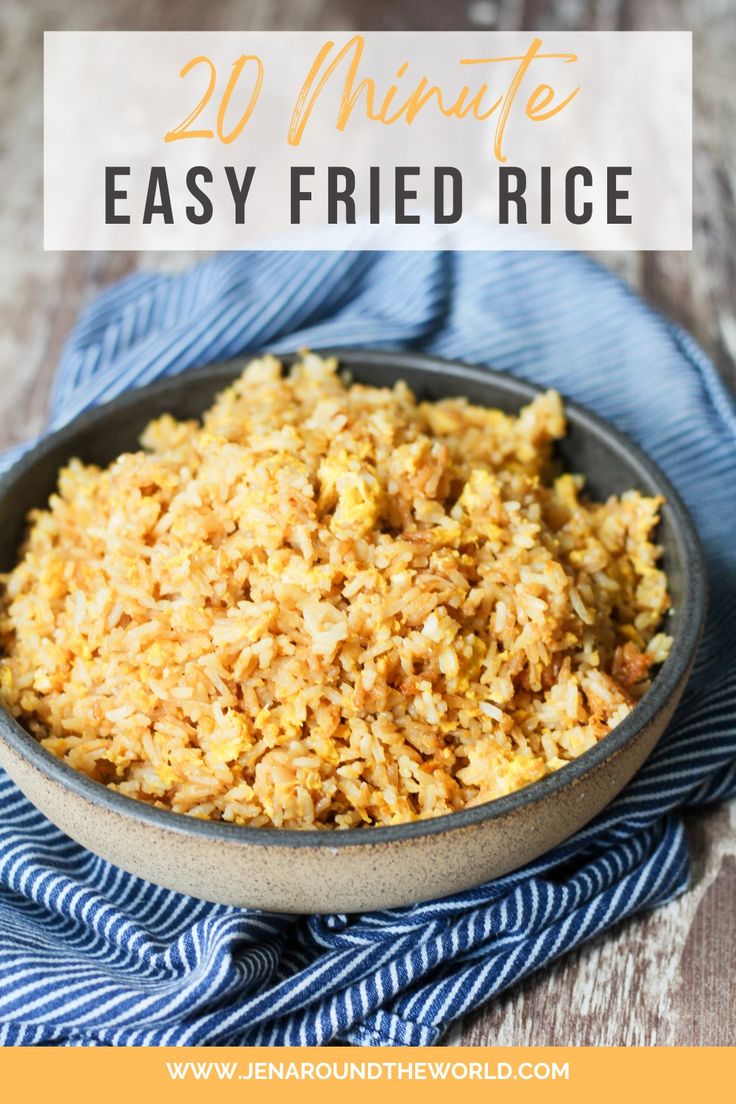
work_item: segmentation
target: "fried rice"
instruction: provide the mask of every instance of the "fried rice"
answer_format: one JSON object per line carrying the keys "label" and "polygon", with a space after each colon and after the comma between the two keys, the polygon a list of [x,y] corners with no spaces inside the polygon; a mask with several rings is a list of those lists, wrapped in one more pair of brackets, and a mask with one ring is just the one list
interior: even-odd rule
{"label": "fried rice", "polygon": [[557,770],[604,738],[633,709],[672,644],[660,629],[670,601],[654,533],[662,500],[630,491],[601,503],[586,499],[582,477],[557,469],[552,446],[566,431],[562,400],[550,390],[513,416],[456,399],[419,403],[404,382],[387,389],[361,385],[342,377],[335,362],[306,353],[287,374],[271,356],[252,361],[198,423],[162,416],[149,423],[138,449],[102,469],[73,460],[62,470],[47,509],[33,511],[18,565],[0,580],[0,701],[48,750],[84,774],[141,801],[197,817],[248,825],[310,829],[392,824],[444,814],[502,796]]}

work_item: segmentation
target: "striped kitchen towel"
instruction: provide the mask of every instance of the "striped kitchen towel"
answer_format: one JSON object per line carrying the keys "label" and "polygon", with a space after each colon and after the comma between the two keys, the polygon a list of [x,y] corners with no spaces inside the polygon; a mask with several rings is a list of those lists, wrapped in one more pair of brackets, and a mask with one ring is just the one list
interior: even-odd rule
{"label": "striped kitchen towel", "polygon": [[181,275],[136,274],[96,298],[77,325],[60,364],[53,399],[53,425],[59,426],[87,407],[154,378],[235,354],[345,345],[407,347],[490,365],[554,388],[600,412],[645,447],[678,487],[696,520],[704,544],[713,602],[695,671],[664,741],[628,788],[578,836],[519,872],[441,901],[374,914],[293,917],[244,911],[184,897],[122,872],[78,846],[46,821],[0,773],[0,1040],[6,1045],[318,1044],[340,1039],[367,1046],[435,1043],[454,1020],[624,917],[667,901],[688,887],[688,861],[682,811],[725,799],[736,793],[736,641],[732,618],[736,602],[736,409],[709,362],[685,334],[652,312],[613,277],[580,255],[555,253],[322,253],[220,255]]}

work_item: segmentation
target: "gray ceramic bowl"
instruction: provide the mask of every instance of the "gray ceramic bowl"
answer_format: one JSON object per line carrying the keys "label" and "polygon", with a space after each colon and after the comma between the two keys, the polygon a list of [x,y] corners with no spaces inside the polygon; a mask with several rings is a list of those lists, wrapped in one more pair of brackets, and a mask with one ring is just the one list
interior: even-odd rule
{"label": "gray ceramic bowl", "polygon": [[[663,733],[685,686],[700,635],[706,603],[705,569],[695,530],[676,492],[655,465],[625,437],[588,411],[568,402],[569,435],[559,448],[567,469],[585,473],[590,492],[600,498],[632,487],[665,496],[660,533],[673,601],[667,627],[675,643],[646,696],[609,736],[560,771],[499,800],[434,819],[392,827],[326,832],[244,828],[226,823],[205,822],[147,806],[88,779],[49,754],[12,718],[0,709],[0,762],[31,801],[72,838],[121,867],[160,884],[213,901],[286,912],[362,911],[407,904],[459,891],[517,868],[564,840],[597,814],[637,772]],[[0,570],[13,566],[29,509],[44,504],[55,486],[58,469],[72,456],[103,464],[134,445],[148,419],[166,411],[188,418],[204,411],[216,393],[242,369],[244,358],[185,374],[130,393],[82,417],[36,446],[0,482]],[[341,362],[361,381],[382,385],[402,378],[423,398],[464,395],[474,402],[515,412],[538,392],[534,387],[503,374],[412,354],[354,350],[338,352]]]}

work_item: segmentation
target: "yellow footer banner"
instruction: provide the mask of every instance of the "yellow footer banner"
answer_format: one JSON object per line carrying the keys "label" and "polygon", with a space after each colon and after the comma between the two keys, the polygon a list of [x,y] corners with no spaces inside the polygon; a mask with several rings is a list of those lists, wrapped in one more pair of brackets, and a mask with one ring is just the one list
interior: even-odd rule
{"label": "yellow footer banner", "polygon": [[421,1099],[424,1104],[486,1104],[490,1101],[604,1104],[630,1104],[634,1101],[699,1104],[705,1094],[716,1099],[733,1091],[736,1060],[735,1048],[523,1048],[451,1047],[370,1049],[338,1046],[312,1049],[294,1048],[10,1048],[0,1053],[0,1083],[4,1100],[51,1100],[56,1104],[116,1104],[244,1101],[365,1104],[405,1104],[408,1099]]}

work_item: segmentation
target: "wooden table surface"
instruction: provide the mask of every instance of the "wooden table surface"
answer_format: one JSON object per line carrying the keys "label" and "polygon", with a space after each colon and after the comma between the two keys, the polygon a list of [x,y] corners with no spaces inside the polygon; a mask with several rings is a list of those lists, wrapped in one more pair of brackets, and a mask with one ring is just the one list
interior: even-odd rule
{"label": "wooden table surface", "polygon": [[[732,386],[736,386],[736,106],[732,64],[736,53],[736,6],[733,0],[473,0],[453,3],[448,0],[232,0],[110,0],[98,3],[72,0],[3,0],[0,10],[0,147],[2,155],[0,310],[0,449],[30,436],[44,426],[49,387],[62,344],[79,310],[100,289],[139,267],[175,270],[192,264],[196,254],[42,253],[42,31],[57,29],[336,29],[691,29],[694,33],[695,112],[695,187],[694,250],[690,253],[601,254],[602,262],[620,273],[644,298],[691,330]],[[470,1045],[641,1044],[720,1045],[736,1043],[736,810],[733,804],[689,819],[688,830],[693,860],[693,884],[686,896],[652,913],[630,920],[521,984],[454,1029],[450,1041]]]}

